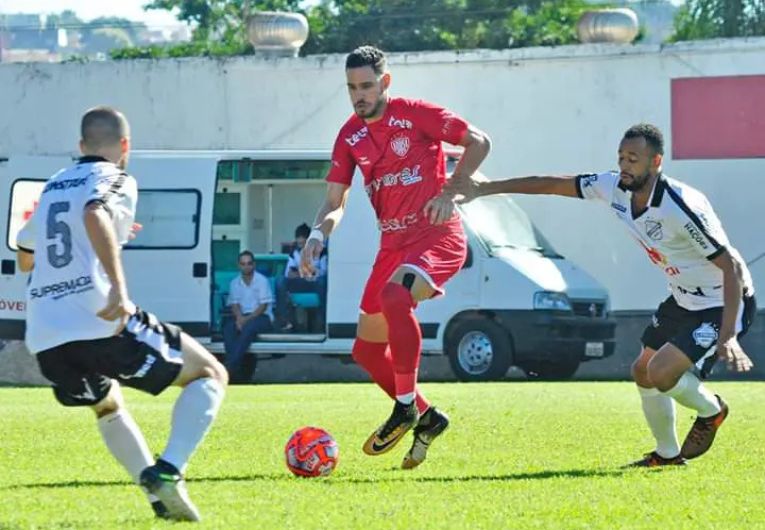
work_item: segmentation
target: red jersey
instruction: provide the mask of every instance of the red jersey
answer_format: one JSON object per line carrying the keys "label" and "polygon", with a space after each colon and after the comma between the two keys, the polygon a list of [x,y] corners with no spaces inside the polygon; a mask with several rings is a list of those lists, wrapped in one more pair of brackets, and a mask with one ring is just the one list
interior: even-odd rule
{"label": "red jersey", "polygon": [[[355,167],[359,167],[364,177],[364,185],[378,219],[378,226],[382,233],[381,248],[397,247],[418,238],[414,234],[422,234],[424,228],[432,226],[422,212],[428,201],[440,193],[446,181],[445,160],[441,145],[442,140],[455,145],[460,142],[468,127],[467,122],[444,108],[422,101],[399,98],[390,98],[383,117],[369,124],[355,114],[341,127],[333,149],[332,164],[326,181],[351,185]],[[462,231],[460,218],[456,214],[442,226],[442,229]]]}

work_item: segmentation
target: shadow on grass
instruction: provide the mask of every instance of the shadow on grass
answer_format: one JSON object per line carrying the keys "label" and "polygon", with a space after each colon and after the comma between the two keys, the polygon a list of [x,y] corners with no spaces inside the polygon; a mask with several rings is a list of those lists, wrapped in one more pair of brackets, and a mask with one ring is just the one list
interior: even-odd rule
{"label": "shadow on grass", "polygon": [[[531,472],[507,474],[497,474],[454,476],[420,476],[403,472],[399,474],[390,476],[370,477],[336,476],[325,479],[320,482],[328,485],[345,483],[354,484],[374,484],[392,482],[436,483],[483,482],[529,480],[541,480],[559,478],[582,478],[615,477],[622,475],[625,471],[621,469],[611,470],[579,469],[569,470],[547,470],[536,472]],[[80,481],[76,481],[19,484],[11,485],[0,488],[2,490],[45,488],[55,489],[60,488],[95,487],[114,486],[132,486],[132,482],[125,480],[118,480],[108,481],[104,480]],[[240,482],[265,481],[300,481],[301,478],[284,473],[232,475],[190,478],[188,482],[195,483]]]}
{"label": "shadow on grass", "polygon": [[536,472],[526,472],[507,474],[498,474],[451,476],[429,476],[421,477],[410,475],[404,476],[400,475],[387,477],[373,478],[339,477],[330,481],[337,482],[344,482],[358,484],[388,482],[450,483],[461,482],[483,482],[529,480],[542,480],[556,478],[580,478],[613,477],[620,476],[625,472],[621,469],[613,470],[574,469],[570,470],[547,470]]}

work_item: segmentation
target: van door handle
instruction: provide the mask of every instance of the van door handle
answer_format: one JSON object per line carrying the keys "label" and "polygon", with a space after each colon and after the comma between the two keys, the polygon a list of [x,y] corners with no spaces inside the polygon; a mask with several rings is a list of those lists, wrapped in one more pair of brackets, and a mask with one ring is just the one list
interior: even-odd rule
{"label": "van door handle", "polygon": [[0,273],[3,275],[15,275],[15,261],[13,260],[3,259],[0,265]]}
{"label": "van door handle", "polygon": [[193,264],[193,278],[207,278],[208,272],[207,263],[201,262]]}

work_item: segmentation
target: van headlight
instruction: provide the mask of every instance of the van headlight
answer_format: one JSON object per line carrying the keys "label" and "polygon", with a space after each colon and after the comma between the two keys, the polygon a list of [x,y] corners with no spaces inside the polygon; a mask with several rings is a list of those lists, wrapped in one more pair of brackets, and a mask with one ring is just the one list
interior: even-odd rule
{"label": "van headlight", "polygon": [[543,291],[535,293],[534,298],[534,310],[545,310],[572,311],[572,306],[568,297],[565,293]]}

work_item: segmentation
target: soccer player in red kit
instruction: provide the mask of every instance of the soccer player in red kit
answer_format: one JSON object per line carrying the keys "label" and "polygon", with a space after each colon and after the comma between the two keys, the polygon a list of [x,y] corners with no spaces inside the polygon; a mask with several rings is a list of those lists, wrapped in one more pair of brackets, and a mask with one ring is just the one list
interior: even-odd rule
{"label": "soccer player in red kit", "polygon": [[424,462],[429,444],[447,428],[449,419],[445,414],[429,404],[417,387],[422,336],[414,310],[418,302],[443,294],[443,285],[461,269],[466,256],[466,238],[450,192],[443,192],[446,178],[442,141],[465,148],[451,179],[469,179],[491,149],[488,136],[445,108],[423,101],[388,97],[391,78],[384,53],[373,46],[361,46],[348,55],[346,61],[347,87],[355,112],[341,128],[334,146],[326,196],[302,255],[301,270],[304,275],[313,275],[312,259],[320,254],[324,242],[341,219],[356,166],[363,174],[365,188],[376,214],[381,235],[380,248],[362,296],[357,334],[352,353],[354,359],[395,402],[391,416],[371,434],[362,448],[367,455],[379,455],[391,450],[414,426],[414,442],[401,465],[407,470]]}

